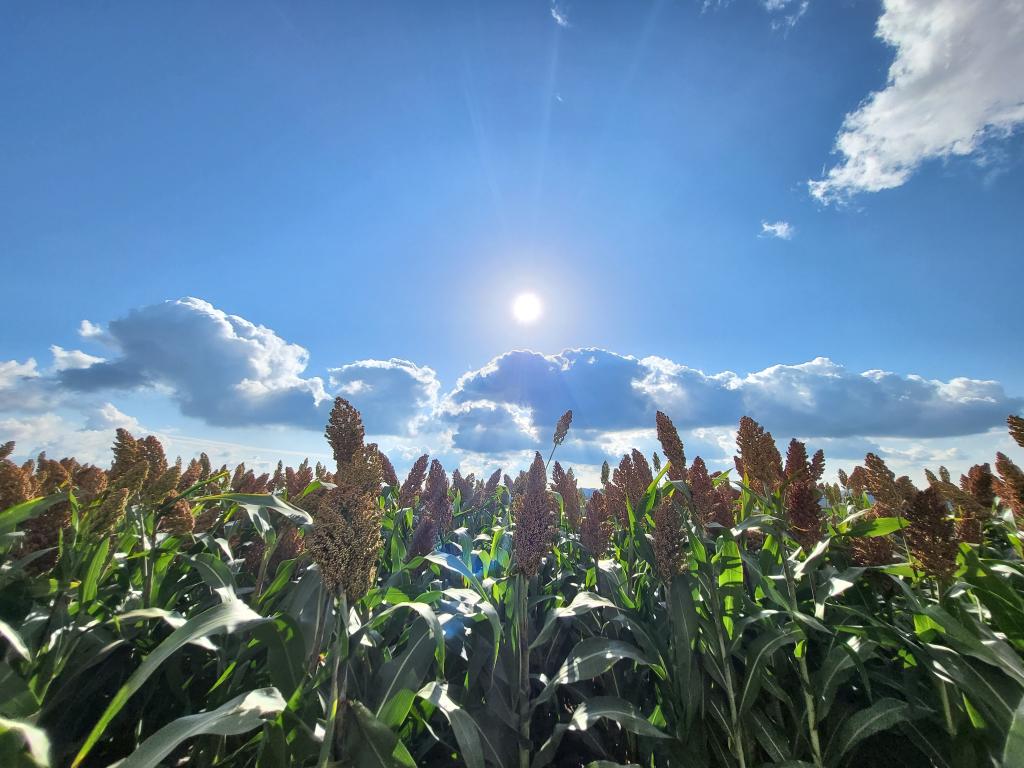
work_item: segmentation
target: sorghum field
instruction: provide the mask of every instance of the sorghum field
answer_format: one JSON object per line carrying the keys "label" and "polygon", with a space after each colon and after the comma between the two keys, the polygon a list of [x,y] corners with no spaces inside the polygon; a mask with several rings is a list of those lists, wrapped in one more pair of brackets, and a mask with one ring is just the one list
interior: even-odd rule
{"label": "sorghum field", "polygon": [[[555,428],[551,453],[514,478],[496,473],[484,481],[421,458],[401,483],[386,456],[366,443],[359,413],[338,398],[325,432],[337,466],[279,468],[272,476],[212,466],[207,456],[170,465],[157,438],[118,433],[109,470],[41,457],[19,468],[4,445],[0,467],[0,644],[0,763],[5,766],[498,766],[1014,766],[1024,764],[1024,540],[1016,524],[1024,514],[1024,473],[1002,454],[955,481],[940,467],[922,490],[871,455],[834,485],[821,482],[826,460],[793,440],[782,455],[771,435],[750,418],[740,423],[735,471],[710,474],[700,457],[688,463],[677,430],[663,413],[655,425],[665,458],[632,452],[584,499],[572,472],[554,460],[572,422],[568,412]],[[1024,446],[1024,419],[1009,417],[1010,433]]]}

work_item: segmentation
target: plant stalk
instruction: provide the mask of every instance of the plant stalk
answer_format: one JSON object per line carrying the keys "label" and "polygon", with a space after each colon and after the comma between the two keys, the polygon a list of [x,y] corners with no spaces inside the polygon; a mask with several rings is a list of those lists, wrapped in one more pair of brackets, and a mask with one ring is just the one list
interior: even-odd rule
{"label": "plant stalk", "polygon": [[332,650],[332,669],[330,695],[324,734],[319,757],[318,768],[326,768],[334,756],[336,741],[340,741],[341,727],[339,720],[339,712],[343,715],[347,684],[347,666],[344,678],[339,687],[339,672],[347,638],[348,628],[347,624],[348,616],[346,597],[343,590],[337,602],[336,636]]}
{"label": "plant stalk", "polygon": [[520,685],[519,700],[519,719],[520,723],[519,746],[519,768],[526,768],[530,767],[531,747],[530,722],[531,716],[530,707],[529,646],[528,585],[528,579],[520,574],[517,578],[517,617],[519,628],[519,681]]}

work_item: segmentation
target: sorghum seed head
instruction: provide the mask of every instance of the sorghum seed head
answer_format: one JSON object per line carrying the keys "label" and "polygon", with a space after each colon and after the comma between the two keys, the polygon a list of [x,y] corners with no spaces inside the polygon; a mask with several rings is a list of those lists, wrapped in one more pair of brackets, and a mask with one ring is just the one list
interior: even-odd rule
{"label": "sorghum seed head", "polygon": [[34,494],[34,483],[33,478],[14,463],[3,458],[0,462],[0,511],[24,502],[31,498]]}
{"label": "sorghum seed head", "polygon": [[995,489],[996,479],[992,473],[990,465],[986,463],[972,466],[966,475],[961,475],[960,482],[961,489],[973,497],[984,509],[991,510],[995,499]]}
{"label": "sorghum seed head", "polygon": [[822,511],[818,501],[818,495],[814,485],[810,480],[805,479],[797,481],[788,487],[786,495],[786,515],[790,531],[805,553],[809,554],[820,539],[823,523]]}
{"label": "sorghum seed head", "polygon": [[386,485],[392,488],[398,488],[399,482],[393,464],[384,452],[379,453],[381,462],[383,478]]}
{"label": "sorghum seed head", "polygon": [[312,483],[315,478],[313,469],[310,466],[307,458],[300,465],[297,470],[293,470],[290,466],[285,469],[285,485],[289,499],[294,500]]}
{"label": "sorghum seed head", "polygon": [[127,429],[117,428],[115,435],[115,441],[112,449],[114,457],[109,474],[112,481],[134,467],[141,457],[139,444]]}
{"label": "sorghum seed head", "polygon": [[686,461],[683,443],[673,422],[666,414],[659,410],[656,414],[656,428],[657,436],[663,452],[668,460],[670,465],[668,472],[669,479],[681,481],[686,479]]}
{"label": "sorghum seed head", "polygon": [[572,410],[567,410],[561,417],[557,423],[553,437],[553,444],[557,446],[562,444],[567,434],[571,424],[573,416]]}
{"label": "sorghum seed head", "polygon": [[423,496],[423,505],[426,512],[436,523],[439,531],[442,536],[450,532],[453,526],[452,506],[449,497],[449,482],[444,469],[440,462],[434,458],[431,463]]}
{"label": "sorghum seed head", "polygon": [[[868,567],[887,565],[891,563],[893,558],[892,542],[889,536],[882,536],[878,537],[852,537],[850,548],[852,562],[857,566]],[[882,516],[876,508],[865,512],[862,519],[866,522],[874,521]]]}
{"label": "sorghum seed head", "polygon": [[98,536],[105,536],[111,534],[124,517],[129,496],[129,490],[125,488],[111,490],[98,506],[90,508],[85,518],[85,523],[89,531]]}
{"label": "sorghum seed head", "polygon": [[1024,420],[1021,416],[1010,414],[1007,419],[1010,435],[1020,447],[1024,447]]}
{"label": "sorghum seed head", "polygon": [[422,514],[415,528],[409,548],[409,557],[412,558],[424,556],[433,551],[437,537],[437,525],[430,515]]}
{"label": "sorghum seed head", "polygon": [[910,524],[903,532],[911,553],[929,575],[938,578],[948,578],[955,569],[955,562],[958,549],[953,521],[950,517],[947,506],[938,493],[935,488],[931,487],[923,491],[919,491],[907,507],[904,514]]}
{"label": "sorghum seed head", "polygon": [[1000,452],[996,454],[995,466],[999,476],[997,491],[1000,500],[1006,505],[1010,507],[1014,515],[1019,521],[1024,520],[1024,474],[1018,466],[1004,454]]}
{"label": "sorghum seed head", "polygon": [[157,528],[175,536],[183,536],[192,532],[195,525],[195,518],[187,501],[179,498],[166,513],[159,518]]}
{"label": "sorghum seed head", "polygon": [[424,479],[426,476],[429,459],[428,455],[424,454],[417,459],[412,466],[407,476],[400,489],[398,503],[400,508],[404,508],[412,506],[416,497],[420,495]]}
{"label": "sorghum seed head", "polygon": [[581,544],[591,556],[597,559],[604,555],[608,549],[613,531],[613,525],[606,504],[605,496],[599,491],[594,491],[588,500],[585,509],[585,513],[580,524],[580,536]]}
{"label": "sorghum seed head", "polygon": [[550,551],[554,541],[556,532],[555,509],[552,498],[548,492],[544,461],[538,451],[526,477],[523,491],[515,500],[513,512],[515,523],[513,535],[513,550],[517,568],[524,576],[533,577],[538,573],[543,559]]}
{"label": "sorghum seed head", "polygon": [[683,543],[681,519],[671,498],[665,497],[655,506],[652,516],[654,524],[652,546],[654,551],[656,568],[663,582],[668,583],[683,570]]}
{"label": "sorghum seed head", "polygon": [[501,482],[501,478],[502,472],[500,468],[492,472],[485,485],[482,494],[484,502],[491,500],[494,496],[497,489]]}
{"label": "sorghum seed head", "polygon": [[771,434],[750,417],[745,416],[740,419],[737,441],[739,450],[737,468],[748,476],[754,489],[761,493],[771,493],[779,484],[783,475],[782,460]]}
{"label": "sorghum seed head", "polygon": [[335,460],[339,469],[344,465],[351,462],[357,450],[363,446],[364,434],[364,427],[359,412],[344,398],[336,397],[325,431],[325,436],[332,449]]}
{"label": "sorghum seed head", "polygon": [[562,505],[567,521],[572,529],[578,529],[580,521],[580,501],[577,483],[572,468],[567,473],[562,467],[556,460],[552,473],[551,489],[559,493],[562,498]]}

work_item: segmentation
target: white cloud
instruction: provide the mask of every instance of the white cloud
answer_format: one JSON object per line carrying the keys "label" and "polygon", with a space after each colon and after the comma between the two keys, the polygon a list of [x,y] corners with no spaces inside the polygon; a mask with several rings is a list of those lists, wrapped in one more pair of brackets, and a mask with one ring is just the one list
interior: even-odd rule
{"label": "white cloud", "polygon": [[[1021,411],[1024,398],[1009,396],[999,382],[959,377],[941,380],[877,370],[855,372],[823,356],[797,365],[775,365],[751,373],[705,372],[657,355],[639,358],[598,348],[567,349],[555,356],[515,349],[464,375],[445,393],[433,369],[403,359],[363,360],[328,369],[328,382],[306,375],[308,352],[264,327],[223,312],[196,298],[140,308],[108,324],[115,355],[109,360],[55,347],[53,368],[41,372],[34,360],[0,362],[0,412],[13,415],[0,423],[0,441],[18,438],[20,451],[45,449],[60,456],[85,450],[106,457],[115,427],[144,432],[139,422],[117,409],[111,390],[146,386],[167,394],[183,414],[217,427],[296,426],[292,435],[322,431],[329,405],[328,391],[344,393],[363,413],[368,435],[406,464],[423,452],[439,455],[448,465],[465,460],[481,466],[505,465],[549,448],[552,428],[566,409],[574,410],[573,429],[558,455],[563,461],[593,467],[634,445],[649,454],[656,446],[653,430],[655,410],[665,410],[684,433],[689,455],[700,453],[713,467],[726,468],[733,449],[735,425],[743,414],[755,417],[783,443],[791,436],[804,438],[839,459],[855,460],[871,449],[908,464],[915,458],[953,461],[983,455],[979,451],[948,452],[1001,425],[1008,413]],[[252,430],[253,442],[266,441],[265,449],[233,444],[227,455],[262,462],[275,462],[282,430]],[[185,456],[195,451],[196,439],[170,434]],[[81,397],[80,392],[103,393],[111,402]]]}
{"label": "white cloud", "polygon": [[378,435],[401,435],[414,434],[422,422],[437,404],[440,384],[433,370],[402,359],[394,358],[388,360],[364,360],[329,369],[329,381],[331,388],[352,402],[362,413],[367,429]]}
{"label": "white cloud", "polygon": [[810,0],[762,0],[762,6],[773,16],[771,24],[773,29],[791,29],[799,21],[809,8]]}
{"label": "white cloud", "polygon": [[795,228],[788,222],[782,220],[774,222],[762,221],[760,237],[771,237],[784,240],[791,240],[795,233]]}
{"label": "white cloud", "polygon": [[846,116],[835,146],[842,159],[822,179],[809,182],[810,192],[824,202],[841,201],[859,192],[874,192],[903,185],[923,161],[931,159],[975,154],[987,139],[1007,136],[1024,121],[1024,5],[1018,0],[886,0],[875,34],[896,50],[885,88],[870,95],[858,109]]}
{"label": "white cloud", "polygon": [[104,430],[111,431],[122,428],[132,431],[139,431],[141,427],[137,419],[121,412],[116,406],[109,402],[96,409],[90,416],[86,423],[86,428],[92,430]]}
{"label": "white cloud", "polygon": [[[810,5],[810,0],[760,0],[761,7],[769,14],[772,30],[782,29],[786,31],[794,27],[807,11]],[[732,0],[704,0],[702,7],[702,13],[714,8],[723,8],[731,5]]]}
{"label": "white cloud", "polygon": [[83,319],[80,323],[78,331],[79,336],[86,340],[95,341],[105,344],[111,344],[113,341],[105,330],[100,326],[91,322],[87,319]]}
{"label": "white cloud", "polygon": [[70,389],[86,392],[120,388],[162,387],[170,391],[184,414],[202,419],[212,425],[283,424],[316,428],[324,421],[319,406],[328,398],[320,377],[303,378],[309,353],[299,345],[287,343],[268,328],[228,314],[199,299],[187,298],[132,310],[126,317],[109,322],[107,336],[120,352],[118,358],[60,372],[60,382]]}
{"label": "white cloud", "polygon": [[557,3],[552,3],[550,9],[551,16],[557,25],[564,28],[568,28],[570,24],[567,14]]}
{"label": "white cloud", "polygon": [[824,357],[796,365],[777,365],[742,376],[728,371],[711,374],[659,357],[636,358],[585,347],[550,356],[519,350],[495,358],[486,365],[461,377],[455,388],[444,397],[435,419],[449,429],[454,449],[475,452],[501,452],[542,448],[562,411],[574,410],[573,439],[563,449],[584,462],[609,453],[609,449],[636,437],[630,431],[651,429],[655,410],[665,410],[681,429],[710,430],[707,442],[721,444],[727,435],[719,430],[733,427],[742,415],[752,415],[777,435],[843,439],[867,436],[922,438],[975,434],[1001,423],[1007,414],[1021,409],[1023,399],[1008,396],[998,382],[961,378],[943,381],[879,371],[853,372]]}
{"label": "white cloud", "polygon": [[[15,456],[19,458],[33,457],[44,451],[52,458],[72,456],[84,463],[93,463],[99,466],[109,466],[111,459],[111,447],[114,439],[113,428],[94,428],[74,418],[69,418],[55,412],[0,419],[0,433],[4,440],[13,440],[16,444]],[[137,428],[138,422],[130,420]]]}
{"label": "white cloud", "polygon": [[76,369],[87,368],[94,364],[104,362],[104,358],[91,355],[79,350],[67,350],[57,345],[51,345],[50,350],[53,357],[53,370],[57,372]]}
{"label": "white cloud", "polygon": [[55,401],[51,382],[42,376],[34,358],[29,358],[23,363],[14,360],[0,361],[0,412],[15,410],[31,412],[45,410],[51,407]]}

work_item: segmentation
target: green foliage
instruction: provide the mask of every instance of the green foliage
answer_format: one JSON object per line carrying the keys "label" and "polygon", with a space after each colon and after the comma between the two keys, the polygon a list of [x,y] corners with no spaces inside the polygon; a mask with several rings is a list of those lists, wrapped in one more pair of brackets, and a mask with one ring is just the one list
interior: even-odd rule
{"label": "green foliage", "polygon": [[[414,554],[413,533],[426,512],[418,499],[400,508],[397,488],[381,490],[382,542],[374,586],[355,602],[327,590],[303,542],[317,527],[317,500],[335,486],[322,475],[290,494],[239,491],[223,472],[199,478],[175,498],[158,499],[137,490],[113,526],[90,525],[105,496],[80,502],[71,486],[0,512],[0,764],[15,766],[450,766],[724,766],[1017,766],[1024,758],[1024,576],[1021,537],[1011,515],[995,507],[980,542],[961,543],[952,577],[929,577],[910,556],[905,517],[874,515],[871,497],[828,488],[818,543],[795,538],[787,521],[785,484],[758,492],[746,479],[714,478],[737,489],[731,528],[701,520],[687,481],[666,478],[667,464],[641,496],[626,500],[607,552],[594,558],[564,515],[564,498],[556,499],[558,538],[535,577],[516,572],[512,490],[500,485],[488,496],[467,487],[452,491],[454,528],[432,540],[432,551]],[[653,511],[664,501],[680,513],[685,563],[668,583],[658,575]],[[61,504],[71,514],[48,552],[24,552],[20,532]],[[859,541],[891,543],[892,558],[873,564],[857,561]],[[167,523],[183,501],[195,524]]]}

